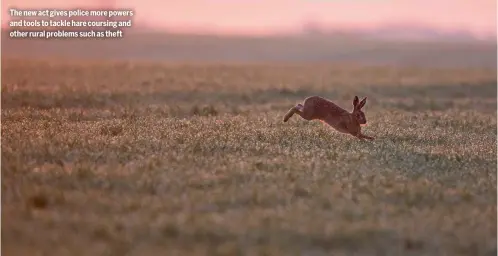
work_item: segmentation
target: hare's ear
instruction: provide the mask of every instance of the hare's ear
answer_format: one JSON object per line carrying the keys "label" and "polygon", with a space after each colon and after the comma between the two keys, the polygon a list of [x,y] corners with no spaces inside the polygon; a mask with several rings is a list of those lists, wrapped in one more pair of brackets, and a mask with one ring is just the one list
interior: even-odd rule
{"label": "hare's ear", "polygon": [[355,96],[353,101],[353,105],[355,109],[356,108],[358,104],[359,100],[360,99],[356,96]]}
{"label": "hare's ear", "polygon": [[363,100],[358,104],[357,109],[361,109],[366,103],[367,97],[363,98],[365,99],[361,99]]}

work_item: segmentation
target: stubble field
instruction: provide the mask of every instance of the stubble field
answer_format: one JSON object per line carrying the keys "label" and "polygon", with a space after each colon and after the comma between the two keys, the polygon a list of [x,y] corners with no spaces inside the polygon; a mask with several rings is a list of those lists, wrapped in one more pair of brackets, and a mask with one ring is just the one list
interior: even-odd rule
{"label": "stubble field", "polygon": [[[354,255],[496,255],[497,200],[496,187],[496,69],[435,69],[388,67],[364,67],[352,65],[272,65],[158,64],[142,62],[40,61],[4,58],[2,67],[2,255]],[[351,111],[353,96],[368,97],[365,112],[369,125],[362,129],[377,140],[370,142],[339,133],[319,122],[306,122],[296,115],[287,123],[281,122],[285,111],[310,95],[322,95]]]}

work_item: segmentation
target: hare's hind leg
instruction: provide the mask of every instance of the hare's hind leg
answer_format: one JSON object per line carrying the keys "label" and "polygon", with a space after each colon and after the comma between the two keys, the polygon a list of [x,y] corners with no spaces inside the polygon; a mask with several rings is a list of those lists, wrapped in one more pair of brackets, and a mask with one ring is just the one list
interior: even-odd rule
{"label": "hare's hind leg", "polygon": [[297,104],[297,105],[293,107],[288,111],[284,117],[283,121],[286,122],[296,113],[297,113],[302,116],[303,110],[304,108],[302,104]]}

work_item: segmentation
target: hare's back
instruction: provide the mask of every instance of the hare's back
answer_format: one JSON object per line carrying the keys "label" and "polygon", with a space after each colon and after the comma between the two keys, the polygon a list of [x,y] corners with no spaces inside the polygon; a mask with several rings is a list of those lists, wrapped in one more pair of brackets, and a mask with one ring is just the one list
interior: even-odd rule
{"label": "hare's back", "polygon": [[312,96],[307,98],[306,98],[304,102],[304,107],[309,109],[313,109],[313,119],[318,118],[323,118],[331,114],[336,114],[338,115],[348,111],[343,109],[331,101],[327,99],[323,98],[319,96]]}

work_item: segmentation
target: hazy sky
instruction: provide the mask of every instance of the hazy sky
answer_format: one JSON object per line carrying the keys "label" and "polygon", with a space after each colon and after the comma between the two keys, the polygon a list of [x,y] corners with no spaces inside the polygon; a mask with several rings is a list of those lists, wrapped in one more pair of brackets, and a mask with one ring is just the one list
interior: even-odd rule
{"label": "hazy sky", "polygon": [[[333,27],[347,28],[351,27],[370,28],[386,23],[391,24],[401,23],[406,24],[425,25],[446,30],[461,29],[466,29],[478,34],[496,34],[496,15],[497,11],[496,0],[321,0],[148,0],[115,0],[116,6],[134,8],[137,12],[136,21],[146,22],[150,25],[178,30],[201,30],[206,29],[217,32],[226,33],[263,33],[277,31],[297,29],[306,21],[315,21]],[[39,8],[48,7],[65,8],[73,6],[88,6],[100,1],[42,0],[3,0],[2,5],[2,19],[4,23],[8,15],[7,8],[13,6],[20,8]]]}

